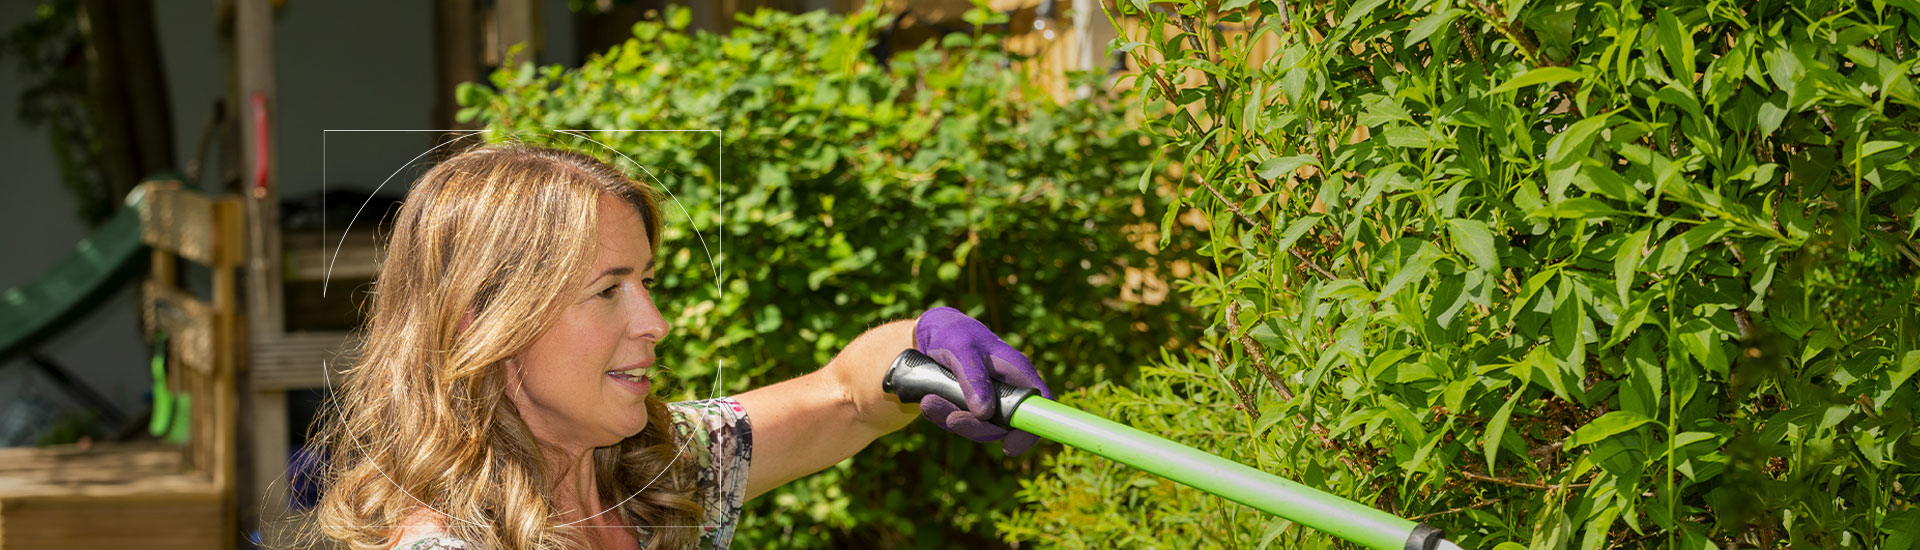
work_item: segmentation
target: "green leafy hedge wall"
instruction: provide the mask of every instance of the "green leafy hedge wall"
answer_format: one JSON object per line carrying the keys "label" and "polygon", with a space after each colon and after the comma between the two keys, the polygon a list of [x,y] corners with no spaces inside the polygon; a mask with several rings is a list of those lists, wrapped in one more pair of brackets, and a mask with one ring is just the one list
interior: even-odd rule
{"label": "green leafy hedge wall", "polygon": [[[1170,210],[1211,219],[1202,271],[1177,291],[1211,319],[1199,353],[1172,352],[1135,382],[1094,386],[1062,399],[1443,529],[1466,548],[1911,548],[1920,534],[1920,442],[1914,429],[1919,406],[1920,186],[1914,181],[1920,122],[1920,5],[1911,0],[1798,2],[1437,0],[1120,2],[1108,13],[1127,31],[1112,46],[1143,69],[1123,86],[1185,174]],[[1279,548],[1344,546],[1325,535],[1075,452],[1060,452],[1020,492],[1031,507],[1000,524],[1007,536],[1049,547]]]}

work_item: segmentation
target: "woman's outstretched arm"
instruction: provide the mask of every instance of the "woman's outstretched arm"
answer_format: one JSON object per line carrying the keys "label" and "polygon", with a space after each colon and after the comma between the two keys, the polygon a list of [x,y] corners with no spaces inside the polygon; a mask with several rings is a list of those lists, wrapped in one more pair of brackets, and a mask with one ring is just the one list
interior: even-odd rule
{"label": "woman's outstretched arm", "polygon": [[902,351],[914,347],[914,319],[889,323],[865,332],[845,347],[827,366],[812,373],[736,395],[735,399],[745,408],[752,425],[754,447],[745,498],[749,500],[796,479],[824,469],[850,457],[880,437],[904,427],[920,414],[919,404],[905,404],[881,390],[881,381],[892,360]]}

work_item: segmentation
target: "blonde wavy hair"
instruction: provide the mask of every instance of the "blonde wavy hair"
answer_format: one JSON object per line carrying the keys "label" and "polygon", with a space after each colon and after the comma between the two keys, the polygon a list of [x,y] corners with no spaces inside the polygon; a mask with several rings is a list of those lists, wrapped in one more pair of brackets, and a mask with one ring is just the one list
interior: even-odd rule
{"label": "blonde wavy hair", "polygon": [[[482,146],[451,157],[422,175],[401,207],[373,292],[371,316],[359,361],[348,372],[315,436],[328,461],[319,481],[325,494],[310,518],[322,534],[357,549],[388,548],[397,542],[401,526],[426,507],[447,515],[445,531],[483,549],[552,549],[587,546],[580,528],[558,525],[552,490],[556,472],[549,472],[541,447],[507,395],[505,362],[529,347],[555,321],[563,304],[558,295],[588,269],[596,246],[597,202],[601,194],[617,197],[640,211],[653,250],[658,250],[661,221],[654,191],[588,154],[516,144]],[[671,460],[680,453],[665,403],[650,394],[645,403],[650,421],[642,432],[592,453],[601,501],[618,504],[619,523],[632,526],[698,526],[704,519],[688,460]],[[652,527],[648,548],[687,548],[699,539],[698,529]]]}

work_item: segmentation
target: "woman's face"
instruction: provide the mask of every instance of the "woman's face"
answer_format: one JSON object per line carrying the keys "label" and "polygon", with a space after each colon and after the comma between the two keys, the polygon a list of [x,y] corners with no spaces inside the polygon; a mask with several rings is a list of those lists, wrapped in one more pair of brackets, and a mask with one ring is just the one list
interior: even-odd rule
{"label": "woman's face", "polygon": [[654,274],[654,260],[642,218],[630,204],[603,193],[598,202],[598,242],[590,270],[579,277],[580,282],[562,292],[563,310],[557,320],[523,353],[508,363],[508,394],[537,439],[576,452],[612,444],[641,431],[649,420],[643,400],[652,388],[648,378],[655,360],[655,346],[670,329],[650,295]]}

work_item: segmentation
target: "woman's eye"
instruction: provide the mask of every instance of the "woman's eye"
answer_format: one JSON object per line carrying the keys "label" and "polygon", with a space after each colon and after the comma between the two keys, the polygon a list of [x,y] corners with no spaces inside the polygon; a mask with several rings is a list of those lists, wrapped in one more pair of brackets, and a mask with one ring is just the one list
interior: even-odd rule
{"label": "woman's eye", "polygon": [[618,284],[612,285],[596,294],[599,298],[611,298],[619,288]]}
{"label": "woman's eye", "polygon": [[653,278],[646,278],[642,280],[643,286],[650,289],[654,287],[656,280]]}

